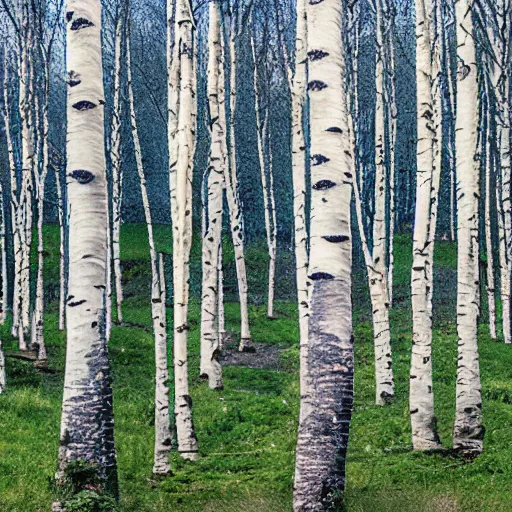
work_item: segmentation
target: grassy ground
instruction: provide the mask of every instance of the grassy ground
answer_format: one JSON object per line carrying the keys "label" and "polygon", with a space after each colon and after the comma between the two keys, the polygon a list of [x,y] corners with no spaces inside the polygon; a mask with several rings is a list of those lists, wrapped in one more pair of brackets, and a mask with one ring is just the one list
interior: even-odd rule
{"label": "grassy ground", "polygon": [[[198,463],[183,462],[173,454],[174,476],[160,482],[151,479],[153,436],[153,341],[146,329],[114,327],[111,346],[115,381],[116,438],[121,485],[121,512],[177,511],[190,512],[282,512],[290,510],[295,441],[298,412],[298,334],[291,273],[286,271],[293,259],[286,253],[281,268],[284,276],[279,289],[278,320],[268,321],[265,316],[265,251],[257,246],[249,248],[249,276],[254,304],[250,311],[254,340],[280,350],[277,363],[266,369],[225,366],[225,391],[212,393],[198,377],[199,306],[194,297],[191,310],[191,379],[195,421],[202,457]],[[356,271],[354,283],[356,358],[356,401],[349,456],[346,507],[349,512],[471,512],[512,510],[512,348],[489,339],[485,325],[481,325],[481,356],[486,434],[484,455],[468,464],[450,455],[422,455],[411,452],[407,397],[411,327],[409,290],[410,244],[406,237],[398,238],[396,254],[395,307],[392,312],[394,360],[398,398],[392,406],[384,408],[374,406],[372,335],[364,272]],[[63,373],[42,376],[26,363],[8,359],[8,392],[0,398],[0,511],[5,512],[48,511],[52,496],[49,484],[56,464]],[[454,412],[456,362],[455,301],[455,249],[451,243],[438,243],[435,299],[434,368],[436,407],[443,444],[449,449]],[[143,226],[125,226],[122,239],[127,297],[124,311],[127,321],[150,326],[147,248]],[[48,309],[46,331],[51,366],[63,371],[64,337],[57,329],[55,295],[58,234],[53,226],[47,229],[48,251]],[[240,318],[236,302],[227,305],[227,324],[235,340]],[[228,264],[228,296],[235,300],[234,268]],[[160,250],[167,251],[168,228],[157,229]],[[16,348],[6,325],[0,332],[7,349]],[[199,270],[199,247],[193,249],[193,269]],[[192,285],[196,290],[200,279],[196,276]]]}

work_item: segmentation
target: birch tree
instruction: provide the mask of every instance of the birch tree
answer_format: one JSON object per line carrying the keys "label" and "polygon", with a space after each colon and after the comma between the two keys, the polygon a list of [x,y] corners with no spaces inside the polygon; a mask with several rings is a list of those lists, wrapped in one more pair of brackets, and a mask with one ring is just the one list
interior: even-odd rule
{"label": "birch tree", "polygon": [[335,507],[337,495],[345,489],[345,463],[353,400],[353,363],[351,284],[351,223],[350,219],[353,171],[353,157],[345,89],[343,79],[346,73],[342,34],[342,4],[336,0],[307,3],[309,72],[308,85],[310,101],[311,151],[312,170],[311,229],[309,277],[312,281],[309,324],[308,371],[311,382],[310,393],[304,399],[309,400],[300,419],[296,457],[296,466],[294,490],[294,511],[327,510]]}
{"label": "birch tree", "polygon": [[207,173],[207,201],[204,221],[202,263],[203,272],[201,322],[201,351],[200,374],[208,378],[210,389],[223,389],[222,369],[218,359],[220,347],[218,322],[219,288],[222,284],[219,279],[219,259],[222,240],[223,195],[225,170],[228,165],[227,155],[225,98],[224,51],[221,33],[221,14],[219,1],[209,3],[209,27],[208,42],[209,50],[208,73],[208,94],[211,138],[209,163]]}
{"label": "birch tree", "polygon": [[67,65],[68,75],[67,184],[69,204],[69,293],[67,300],[67,347],[59,458],[58,481],[62,484],[66,483],[66,469],[71,463],[80,461],[94,466],[99,483],[94,485],[98,490],[117,494],[117,477],[110,369],[105,331],[107,243],[108,230],[106,168],[104,150],[104,98],[101,41],[101,4],[99,0],[68,0],[66,14],[67,38]]}
{"label": "birch tree", "polygon": [[[122,31],[122,23],[118,22],[115,34],[114,63],[114,100],[112,117],[111,140],[111,149],[110,153],[112,168],[112,254],[116,303],[117,322],[123,323],[122,307],[123,299],[122,274],[120,247],[121,218],[122,212],[122,184],[123,180],[121,146],[121,69],[123,32]],[[124,8],[122,7],[118,17],[122,17]]]}
{"label": "birch tree", "polygon": [[437,210],[441,163],[440,139],[441,135],[441,110],[438,78],[440,69],[437,32],[435,22],[435,3],[430,0],[416,0],[416,28],[417,58],[416,58],[418,121],[416,210],[414,228],[411,286],[413,318],[413,342],[411,360],[409,409],[410,408],[413,448],[419,450],[439,448],[439,440],[434,412],[434,402],[432,368],[432,310],[434,247],[437,219]]}
{"label": "birch tree", "polygon": [[[129,106],[130,112],[130,123],[143,206],[148,235],[150,254],[151,276],[151,301],[152,321],[155,343],[156,376],[155,397],[155,444],[153,474],[166,475],[171,471],[168,459],[171,445],[171,439],[169,409],[169,391],[168,384],[169,376],[167,354],[167,325],[166,321],[165,294],[163,262],[158,256],[155,246],[152,217],[140,143],[137,124],[133,87],[131,56],[131,43],[129,34],[127,39],[126,56]],[[118,25],[123,25],[123,16],[122,14]]]}
{"label": "birch tree", "polygon": [[1,264],[1,299],[0,324],[4,325],[7,319],[8,309],[8,284],[7,261],[7,228],[6,223],[7,223],[4,193],[2,184],[0,181],[0,213],[1,217],[0,222]]}
{"label": "birch tree", "polygon": [[458,357],[456,396],[456,414],[453,435],[454,448],[463,452],[478,453],[482,451],[484,430],[482,424],[482,403],[478,347],[479,290],[479,228],[478,224],[479,204],[479,162],[475,156],[477,149],[478,133],[478,95],[477,69],[473,31],[473,0],[459,0],[456,6],[458,76],[456,130],[458,241],[458,282],[457,305]]}
{"label": "birch tree", "polygon": [[[170,161],[171,205],[173,231],[174,333],[175,407],[176,424],[178,443],[178,451],[183,458],[193,460],[198,459],[198,445],[192,419],[192,401],[189,393],[187,344],[188,338],[189,270],[190,251],[192,239],[192,176],[195,141],[196,115],[195,91],[194,38],[195,27],[190,0],[176,0],[174,33],[176,38],[174,59],[170,58],[172,47],[169,40],[168,50],[169,58],[169,101]],[[167,17],[171,18],[172,4]]]}
{"label": "birch tree", "polygon": [[242,351],[251,345],[251,338],[248,311],[248,288],[245,258],[243,224],[243,218],[238,191],[237,166],[236,127],[237,97],[237,68],[236,45],[238,30],[238,15],[232,12],[230,22],[229,52],[230,56],[230,96],[229,137],[228,153],[229,165],[225,173],[225,182],[232,242],[233,242],[238,283],[241,323],[241,338],[238,350]]}
{"label": "birch tree", "polygon": [[304,120],[303,116],[305,107],[307,83],[307,39],[306,0],[297,0],[297,19],[295,43],[295,57],[296,61],[292,89],[292,171],[293,189],[294,239],[298,309],[299,313],[300,357],[301,407],[301,414],[309,401],[306,397],[308,393],[308,331],[309,309],[308,254],[308,241],[306,199],[307,195],[306,184],[306,143],[304,131]]}

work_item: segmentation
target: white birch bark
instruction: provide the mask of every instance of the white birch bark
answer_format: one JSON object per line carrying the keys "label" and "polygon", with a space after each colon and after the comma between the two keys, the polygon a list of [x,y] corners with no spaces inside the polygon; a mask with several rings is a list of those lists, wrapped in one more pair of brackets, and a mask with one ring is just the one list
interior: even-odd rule
{"label": "white birch bark", "polygon": [[296,512],[334,509],[339,494],[345,490],[345,463],[353,399],[353,361],[351,285],[351,234],[350,209],[352,190],[353,155],[344,81],[345,69],[342,33],[342,4],[336,0],[326,0],[307,4],[309,73],[308,84],[310,100],[311,152],[312,165],[311,244],[309,275],[312,283],[309,326],[308,365],[311,386],[305,413],[301,413],[297,449],[293,507]]}
{"label": "white birch bark", "polygon": [[8,152],[8,156],[10,175],[10,181],[11,195],[10,199],[11,207],[11,217],[13,238],[14,260],[14,274],[12,308],[12,324],[11,333],[13,337],[18,337],[18,341],[20,350],[25,351],[29,348],[25,341],[23,329],[21,327],[21,271],[22,267],[21,244],[21,240],[24,232],[22,228],[22,210],[20,204],[20,195],[16,173],[16,166],[11,123],[10,105],[8,77],[8,68],[5,60],[4,65],[4,108],[3,113]]}
{"label": "white birch bark", "polygon": [[67,283],[66,260],[66,232],[65,209],[62,186],[60,173],[60,169],[55,169],[55,176],[57,193],[58,213],[59,230],[60,234],[59,247],[59,330],[64,331],[66,327],[66,303]]}
{"label": "white birch bark", "polygon": [[156,376],[155,397],[155,444],[153,474],[166,475],[171,472],[169,461],[169,453],[171,446],[171,439],[169,409],[169,389],[167,384],[169,379],[167,352],[167,331],[165,301],[165,287],[163,263],[163,258],[159,258],[155,247],[152,218],[140,143],[138,132],[133,87],[131,65],[131,40],[128,36],[126,50],[128,94],[130,113],[130,123],[143,206],[148,235],[150,253],[151,275],[151,300],[152,320],[155,343]]}
{"label": "white birch bark", "polygon": [[20,316],[20,328],[25,336],[30,329],[30,258],[32,239],[33,182],[32,175],[34,168],[34,133],[33,118],[31,110],[34,102],[33,89],[33,76],[31,68],[32,49],[34,44],[33,35],[34,27],[28,0],[22,0],[22,43],[20,51],[19,109],[21,128],[21,176],[20,199],[22,232],[20,247],[21,251]]}
{"label": "white birch bark", "polygon": [[209,3],[209,32],[208,91],[211,139],[209,163],[207,173],[207,187],[206,210],[204,217],[202,264],[203,271],[202,290],[200,374],[208,379],[210,389],[223,389],[222,368],[218,359],[220,347],[218,323],[219,278],[219,249],[222,242],[222,228],[224,173],[228,165],[225,121],[225,88],[223,48],[221,34],[221,17],[219,1]]}
{"label": "white birch bark", "polygon": [[7,319],[8,307],[8,282],[7,259],[7,245],[6,247],[7,237],[6,214],[5,199],[2,185],[0,182],[0,213],[1,217],[0,230],[1,256],[1,303],[0,324],[4,325]]}
{"label": "white birch bark", "polygon": [[439,63],[436,59],[439,55],[437,49],[434,4],[431,0],[416,0],[416,30],[417,52],[416,64],[417,86],[417,114],[418,132],[417,155],[417,179],[416,206],[413,243],[413,259],[411,283],[413,318],[413,343],[411,357],[409,408],[411,420],[413,449],[418,450],[437,449],[440,445],[434,410],[434,400],[432,370],[432,307],[434,246],[436,230],[438,193],[441,161],[441,154],[438,142],[441,138],[440,107],[438,84]]}
{"label": "white birch bark", "polygon": [[[272,201],[273,195],[273,187],[270,187],[271,173],[269,168],[269,176],[268,180],[265,159],[265,154],[264,141],[269,141],[269,119],[268,108],[262,119],[258,71],[257,57],[255,47],[254,36],[251,31],[251,47],[254,66],[253,73],[253,87],[255,98],[255,107],[258,153],[264,204],[264,216],[267,241],[267,246],[269,258],[268,285],[267,314],[268,318],[273,318],[274,314],[275,279],[276,265],[276,247],[275,224],[273,221],[275,218],[275,202]],[[269,159],[272,159],[271,149],[269,145]]]}
{"label": "white birch bark", "polygon": [[36,284],[36,291],[34,317],[32,336],[32,348],[38,351],[38,359],[43,361],[47,359],[47,355],[44,336],[44,235],[43,231],[44,217],[45,188],[49,162],[49,122],[48,113],[50,97],[50,62],[46,61],[44,69],[44,95],[42,113],[42,122],[43,126],[41,143],[42,161],[41,169],[36,169],[35,181],[37,189],[37,208],[38,212],[37,227],[37,244],[38,260]]}
{"label": "white birch bark", "polygon": [[[171,159],[170,164],[171,180],[171,194],[172,212],[173,218],[174,317],[174,360],[175,382],[175,412],[178,443],[178,451],[183,458],[193,460],[198,459],[198,445],[192,419],[192,401],[189,393],[187,344],[188,340],[189,262],[192,237],[192,175],[195,132],[196,124],[194,46],[194,34],[195,28],[190,0],[178,0],[176,4],[176,14],[175,27],[177,67],[179,71],[177,111],[176,119],[170,111],[169,130],[176,130],[172,136],[175,147],[170,148]],[[176,93],[170,89],[169,97]]]}
{"label": "white birch bark", "polygon": [[[487,129],[483,136],[485,140],[486,148],[485,153],[486,157],[485,162],[485,210],[484,214],[485,232],[485,242],[487,263],[486,274],[487,279],[486,288],[488,306],[489,328],[489,332],[492,339],[497,339],[496,318],[496,307],[494,267],[494,259],[492,237],[492,210],[494,206],[493,196],[496,196],[491,189],[491,181],[493,166],[493,155],[492,132],[489,120],[487,123]],[[491,116],[491,110],[488,107],[485,114],[490,120]],[[487,97],[490,98],[488,87],[487,89]]]}
{"label": "white birch bark", "polygon": [[6,388],[6,381],[5,362],[5,358],[2,346],[2,342],[0,338],[0,395],[3,394]]}
{"label": "white birch bark", "polygon": [[510,30],[510,0],[501,0],[498,4],[498,14],[499,34],[497,38],[492,41],[495,57],[498,63],[494,68],[491,77],[496,94],[498,151],[500,156],[500,174],[499,178],[500,188],[499,195],[497,199],[498,209],[500,280],[500,291],[502,306],[502,314],[503,336],[506,344],[512,343],[512,303],[511,299],[512,285],[512,261],[511,240],[512,232],[511,191],[511,170],[510,137],[511,132],[510,121],[510,80],[508,74],[510,67],[510,43],[507,35]]}
{"label": "white birch bark", "polygon": [[123,33],[123,25],[120,19],[125,15],[121,12],[117,23],[115,37],[114,64],[114,98],[111,133],[112,190],[112,252],[117,321],[123,323],[122,307],[123,299],[122,274],[120,246],[120,237],[122,218],[122,183],[123,179],[122,168],[121,139],[121,60]]}
{"label": "white birch bark", "polygon": [[307,37],[306,0],[297,0],[297,20],[295,44],[296,61],[292,89],[292,170],[293,190],[294,238],[297,296],[299,316],[300,372],[301,396],[301,415],[305,412],[304,409],[309,402],[307,398],[308,392],[308,331],[309,309],[308,256],[308,243],[306,197],[306,143],[304,131],[304,111],[306,99],[307,77]]}
{"label": "white birch bark", "polygon": [[243,216],[238,193],[237,170],[236,125],[237,99],[237,85],[236,28],[235,18],[232,14],[229,45],[230,53],[230,106],[229,129],[230,137],[228,149],[229,157],[229,166],[225,173],[226,194],[229,212],[231,235],[233,242],[238,283],[241,321],[241,338],[239,348],[240,352],[250,346],[251,340],[248,311],[248,287],[244,247]]}
{"label": "white birch bark", "polygon": [[381,405],[388,404],[394,396],[394,379],[393,375],[389,313],[388,269],[386,268],[387,252],[386,211],[386,197],[388,188],[385,155],[385,119],[384,115],[385,101],[385,75],[383,39],[382,33],[383,29],[381,0],[377,0],[377,24],[376,28],[377,38],[376,89],[375,148],[375,212],[373,222],[373,235],[372,268],[368,273],[372,305],[375,353],[376,395],[376,404]]}
{"label": "white birch bark", "polygon": [[483,447],[482,405],[478,345],[479,285],[478,215],[479,209],[479,163],[475,155],[477,150],[478,114],[478,96],[477,69],[472,18],[473,4],[472,0],[458,0],[456,5],[458,73],[456,132],[458,232],[458,293],[457,304],[458,360],[456,394],[456,414],[453,435],[453,447],[463,452],[480,453]]}
{"label": "white birch bark", "polygon": [[217,325],[219,340],[219,349],[222,349],[226,338],[225,319],[224,299],[223,278],[223,258],[222,239],[219,245],[218,266],[218,300],[217,298],[218,306],[218,320]]}
{"label": "white birch bark", "polygon": [[67,35],[67,63],[68,75],[67,184],[69,204],[69,282],[67,302],[67,347],[59,458],[58,482],[65,483],[65,469],[71,462],[79,460],[95,465],[100,480],[99,489],[117,494],[117,477],[110,369],[105,331],[107,240],[108,221],[107,206],[106,162],[104,152],[104,99],[101,42],[101,4],[99,0],[68,0],[66,13]]}

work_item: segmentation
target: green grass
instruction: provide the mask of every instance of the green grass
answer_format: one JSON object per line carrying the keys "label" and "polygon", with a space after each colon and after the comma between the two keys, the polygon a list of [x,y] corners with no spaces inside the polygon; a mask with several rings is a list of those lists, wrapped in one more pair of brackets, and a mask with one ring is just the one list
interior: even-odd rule
{"label": "green grass", "polygon": [[[151,477],[153,445],[153,339],[145,329],[114,327],[110,349],[113,361],[117,445],[121,488],[120,512],[180,511],[187,512],[282,512],[290,510],[298,404],[298,331],[291,273],[292,257],[287,253],[282,264],[286,283],[279,287],[278,320],[266,320],[264,303],[266,266],[264,244],[248,249],[248,264],[253,302],[250,313],[254,341],[280,346],[282,370],[259,370],[230,366],[224,368],[225,391],[211,392],[198,376],[199,308],[197,294],[192,298],[190,342],[190,375],[194,417],[202,456],[198,463],[185,462],[172,454],[173,476],[158,482]],[[511,511],[512,493],[512,349],[489,338],[485,324],[481,326],[480,345],[486,434],[484,455],[468,464],[451,455],[414,454],[411,450],[407,398],[411,330],[409,284],[411,243],[408,237],[399,236],[396,249],[395,307],[392,312],[394,361],[398,399],[388,408],[375,407],[372,335],[364,271],[355,269],[354,285],[356,357],[356,398],[348,466],[347,512],[450,512]],[[56,305],[50,302],[45,326],[51,366],[62,371],[55,375],[41,375],[25,363],[8,358],[8,392],[0,398],[0,511],[5,512],[47,512],[53,496],[48,483],[55,469],[58,445],[65,337],[57,329]],[[455,328],[454,277],[456,252],[453,244],[445,242],[437,244],[434,351],[434,385],[437,413],[443,444],[449,449],[454,412],[457,338]],[[124,312],[127,321],[150,326],[147,243],[144,226],[124,226],[122,240],[127,296]],[[47,288],[54,287],[58,276],[58,233],[54,226],[47,226]],[[239,327],[239,306],[231,301],[226,310],[228,328],[237,336]],[[169,228],[160,226],[156,229],[159,250],[169,253]],[[227,289],[236,288],[226,243]],[[16,348],[5,325],[0,332],[7,350]],[[194,244],[192,265],[197,274],[200,260],[200,244]],[[193,288],[196,294],[199,276],[194,277]]]}

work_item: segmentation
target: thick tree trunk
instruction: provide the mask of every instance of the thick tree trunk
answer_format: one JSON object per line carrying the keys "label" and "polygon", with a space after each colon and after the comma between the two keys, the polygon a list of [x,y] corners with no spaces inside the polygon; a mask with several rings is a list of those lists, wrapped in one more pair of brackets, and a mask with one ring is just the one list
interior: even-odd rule
{"label": "thick tree trunk", "polygon": [[218,306],[218,320],[217,325],[219,340],[219,349],[223,349],[222,348],[224,344],[226,335],[225,322],[224,295],[223,261],[222,238],[219,246],[218,257],[218,300],[217,298]]}
{"label": "thick tree trunk", "polygon": [[66,469],[72,462],[81,461],[93,465],[99,478],[98,491],[117,494],[117,477],[110,367],[105,331],[107,240],[107,199],[106,166],[104,151],[104,99],[101,48],[101,5],[99,0],[69,0],[66,13],[68,86],[67,177],[69,207],[69,294],[67,300],[67,347],[59,458],[58,482],[66,484]]}
{"label": "thick tree trunk", "polygon": [[208,379],[210,389],[223,389],[222,370],[219,360],[218,302],[219,298],[219,248],[222,242],[222,227],[224,174],[228,164],[225,119],[225,88],[223,47],[221,33],[221,16],[219,3],[217,1],[209,3],[209,35],[208,90],[211,134],[210,156],[207,174],[207,208],[204,221],[202,262],[203,274],[202,289],[200,374]]}
{"label": "thick tree trunk", "polygon": [[413,342],[411,360],[409,406],[410,410],[413,448],[417,450],[435,449],[440,446],[435,417],[432,370],[432,302],[434,251],[440,169],[440,153],[439,141],[441,136],[440,113],[440,102],[437,76],[440,70],[437,58],[439,54],[436,48],[436,34],[434,5],[431,0],[416,0],[417,82],[417,121],[418,125],[416,210],[414,228],[411,286],[413,317]]}
{"label": "thick tree trunk", "polygon": [[479,202],[479,163],[475,155],[477,150],[478,114],[478,96],[477,69],[472,18],[472,0],[459,0],[456,7],[458,62],[457,115],[456,121],[457,131],[456,139],[458,208],[458,298],[457,302],[458,356],[456,395],[456,413],[453,436],[454,448],[463,452],[480,453],[483,447],[482,404],[478,347],[479,289],[479,228],[478,224]]}
{"label": "thick tree trunk", "polygon": [[194,34],[195,28],[190,0],[178,0],[176,7],[176,18],[175,27],[177,60],[176,65],[179,70],[177,119],[171,119],[169,125],[171,130],[175,129],[174,141],[177,148],[170,148],[171,159],[170,166],[174,191],[174,203],[171,207],[173,218],[174,311],[174,359],[175,381],[175,412],[179,454],[185,459],[194,460],[198,459],[198,445],[192,419],[192,401],[189,393],[187,344],[188,340],[189,264],[192,235],[192,175],[196,121],[194,47]]}
{"label": "thick tree trunk", "polygon": [[[345,464],[353,400],[353,353],[351,287],[351,252],[350,209],[352,190],[353,152],[343,78],[345,74],[344,51],[341,31],[342,21],[341,3],[336,0],[325,0],[320,3],[307,3],[310,110],[312,170],[311,250],[309,276],[312,282],[309,327],[308,367],[311,386],[307,405],[301,414],[296,455],[296,467],[294,491],[294,508],[295,512],[331,510],[345,486]],[[331,105],[340,105],[334,110]]]}

